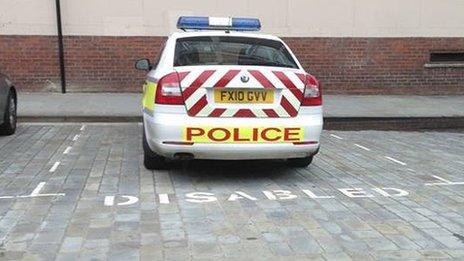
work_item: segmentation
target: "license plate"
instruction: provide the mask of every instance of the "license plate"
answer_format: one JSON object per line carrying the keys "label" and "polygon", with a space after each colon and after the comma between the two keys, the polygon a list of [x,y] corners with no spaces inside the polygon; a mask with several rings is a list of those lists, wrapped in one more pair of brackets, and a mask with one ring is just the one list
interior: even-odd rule
{"label": "license plate", "polygon": [[248,103],[265,104],[274,103],[274,94],[273,90],[265,89],[232,89],[229,88],[225,89],[214,89],[214,101],[217,103]]}
{"label": "license plate", "polygon": [[304,140],[304,129],[300,127],[223,127],[199,126],[183,127],[183,141],[187,142],[206,143],[282,143],[299,142]]}

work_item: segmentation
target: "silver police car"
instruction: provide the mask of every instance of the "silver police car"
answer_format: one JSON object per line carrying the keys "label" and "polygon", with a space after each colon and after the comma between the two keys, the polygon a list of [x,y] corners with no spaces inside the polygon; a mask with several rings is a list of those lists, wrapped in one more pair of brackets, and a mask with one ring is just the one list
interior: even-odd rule
{"label": "silver police car", "polygon": [[276,36],[259,34],[250,31],[257,31],[261,27],[258,19],[203,17],[180,17],[177,28],[187,31],[172,34],[168,39],[162,52],[156,63],[152,64],[146,59],[139,60],[136,64],[136,68],[148,71],[146,82],[144,86],[143,107],[144,131],[143,135],[144,163],[147,169],[162,169],[167,167],[166,159],[198,159],[231,160],[266,159],[285,159],[291,167],[307,167],[319,150],[319,142],[323,123],[321,86],[314,76],[307,73],[285,43]]}

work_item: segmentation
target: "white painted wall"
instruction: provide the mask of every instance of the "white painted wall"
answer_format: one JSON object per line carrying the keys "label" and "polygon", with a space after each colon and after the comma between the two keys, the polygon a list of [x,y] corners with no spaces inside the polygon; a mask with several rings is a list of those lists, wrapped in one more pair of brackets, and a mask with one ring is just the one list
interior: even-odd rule
{"label": "white painted wall", "polygon": [[[227,0],[71,0],[62,0],[64,34],[69,35],[147,36],[167,35],[175,29],[175,23],[178,15],[244,16],[259,17],[263,25],[263,32],[282,36],[351,37],[464,37],[464,0]],[[55,0],[0,0],[0,34],[25,35],[56,35]]]}

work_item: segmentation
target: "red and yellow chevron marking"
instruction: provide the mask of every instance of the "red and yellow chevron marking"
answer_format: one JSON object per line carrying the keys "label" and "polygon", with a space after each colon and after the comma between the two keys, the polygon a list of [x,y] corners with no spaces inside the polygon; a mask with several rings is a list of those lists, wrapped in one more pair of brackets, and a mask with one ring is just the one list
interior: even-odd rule
{"label": "red and yellow chevron marking", "polygon": [[[202,117],[244,117],[248,118],[257,117],[265,118],[294,117],[297,115],[303,96],[305,84],[305,74],[291,70],[284,70],[272,71],[268,69],[255,69],[251,70],[233,69],[218,69],[216,70],[203,70],[183,71],[179,72],[182,76],[181,83],[184,100],[189,116]],[[234,106],[209,102],[207,91],[213,88],[219,88],[272,89],[276,95],[273,96],[278,100],[271,104],[247,104],[247,108],[240,108],[240,106]],[[245,75],[249,78],[249,82],[243,83],[240,78]]]}

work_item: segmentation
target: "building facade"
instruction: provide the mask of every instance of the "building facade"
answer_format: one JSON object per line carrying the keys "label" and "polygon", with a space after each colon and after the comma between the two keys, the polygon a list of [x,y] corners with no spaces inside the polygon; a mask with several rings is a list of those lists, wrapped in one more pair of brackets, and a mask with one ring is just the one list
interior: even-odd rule
{"label": "building facade", "polygon": [[[134,61],[139,58],[155,58],[167,36],[176,30],[175,25],[177,18],[181,15],[259,17],[263,26],[262,32],[280,36],[289,44],[307,71],[321,79],[326,93],[361,94],[464,94],[464,0],[249,0],[198,0],[194,1],[182,0],[161,1],[149,0],[61,0],[67,85],[69,91],[141,91],[145,73],[134,70]],[[58,52],[55,0],[0,0],[0,70],[10,76],[20,90],[29,91],[60,90],[60,74]]]}

